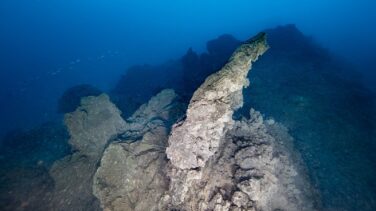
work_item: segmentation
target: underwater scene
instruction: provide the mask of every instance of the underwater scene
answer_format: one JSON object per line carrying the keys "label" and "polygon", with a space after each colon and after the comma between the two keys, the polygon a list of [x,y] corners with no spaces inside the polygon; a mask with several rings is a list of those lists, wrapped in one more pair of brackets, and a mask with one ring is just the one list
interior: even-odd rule
{"label": "underwater scene", "polygon": [[372,0],[309,0],[303,1],[199,0],[142,0],[138,1],[116,0],[1,0],[0,5],[0,210],[14,211],[241,211],[375,211],[376,205],[376,2]]}

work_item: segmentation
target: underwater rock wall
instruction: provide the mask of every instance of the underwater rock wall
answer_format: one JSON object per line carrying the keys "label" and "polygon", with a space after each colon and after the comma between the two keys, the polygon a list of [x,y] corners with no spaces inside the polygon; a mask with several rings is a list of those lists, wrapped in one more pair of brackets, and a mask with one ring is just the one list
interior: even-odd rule
{"label": "underwater rock wall", "polygon": [[60,113],[68,113],[72,112],[76,110],[76,108],[80,106],[81,99],[84,97],[91,96],[98,96],[103,93],[98,89],[88,84],[80,84],[82,85],[77,85],[70,88],[65,91],[59,99],[58,102],[58,106],[57,111]]}

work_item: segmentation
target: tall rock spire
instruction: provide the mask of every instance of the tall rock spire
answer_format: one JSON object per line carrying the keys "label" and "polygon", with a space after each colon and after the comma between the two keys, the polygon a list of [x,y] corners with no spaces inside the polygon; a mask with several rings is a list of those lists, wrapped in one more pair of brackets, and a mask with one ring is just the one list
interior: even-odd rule
{"label": "tall rock spire", "polygon": [[247,76],[253,62],[268,49],[265,33],[261,33],[242,44],[233,54],[226,65],[219,71],[209,76],[203,84],[196,91],[191,99],[185,120],[175,125],[169,140],[169,146],[166,151],[168,157],[174,166],[181,169],[191,169],[204,167],[206,162],[217,150],[220,144],[221,139],[234,122],[232,116],[235,110],[243,105],[242,89],[249,84]]}

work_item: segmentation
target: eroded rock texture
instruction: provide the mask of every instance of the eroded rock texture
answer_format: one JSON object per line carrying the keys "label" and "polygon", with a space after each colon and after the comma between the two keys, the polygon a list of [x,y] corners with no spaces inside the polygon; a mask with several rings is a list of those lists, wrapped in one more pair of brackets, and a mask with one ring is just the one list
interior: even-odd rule
{"label": "eroded rock texture", "polygon": [[178,97],[173,90],[164,90],[156,96],[151,99],[148,103],[143,105],[127,120],[126,129],[106,150],[102,158],[100,166],[97,171],[94,178],[93,189],[95,196],[99,199],[104,210],[122,210],[126,211],[131,210],[158,210],[158,204],[161,197],[168,188],[168,182],[164,171],[167,161],[165,154],[165,150],[171,125],[184,113],[185,106],[178,101]]}
{"label": "eroded rock texture", "polygon": [[262,33],[243,44],[235,51],[227,64],[218,72],[209,76],[194,94],[189,105],[187,112],[187,117],[185,121],[180,123],[175,126],[169,139],[169,146],[166,151],[168,157],[173,165],[180,169],[191,169],[205,166],[206,161],[216,152],[226,131],[233,123],[232,117],[234,110],[242,106],[243,101],[242,96],[242,89],[248,85],[247,75],[253,62],[269,48],[266,42],[266,35]]}
{"label": "eroded rock texture", "polygon": [[249,120],[236,121],[232,129],[227,132],[222,143],[215,154],[209,159],[204,167],[198,169],[184,170],[169,166],[168,175],[171,181],[168,193],[164,196],[161,207],[166,210],[263,210],[267,211],[280,210],[298,211],[305,210],[315,210],[315,196],[313,191],[298,158],[293,153],[290,147],[292,139],[285,128],[272,120],[265,121],[259,112],[251,110]]}
{"label": "eroded rock texture", "polygon": [[[50,173],[56,181],[56,193],[52,196],[62,210],[114,210],[118,211],[169,210],[199,211],[210,210],[300,210],[314,210],[314,195],[302,169],[290,149],[291,138],[285,128],[271,120],[264,121],[260,113],[251,109],[250,118],[239,121],[232,120],[233,112],[243,105],[242,88],[248,85],[247,75],[252,63],[268,49],[265,34],[260,34],[239,47],[234,53],[227,64],[218,72],[208,77],[204,83],[194,94],[187,111],[185,119],[175,124],[183,115],[186,107],[179,99],[173,90],[164,90],[141,107],[125,122],[121,119],[119,110],[104,96],[86,98],[75,112],[66,116],[66,120],[71,136],[70,142],[76,150],[74,154],[56,163]],[[170,128],[174,124],[171,134]]]}
{"label": "eroded rock texture", "polygon": [[55,183],[54,191],[51,196],[51,210],[99,210],[99,204],[92,192],[92,178],[97,168],[97,164],[108,141],[115,135],[124,130],[125,122],[120,116],[120,112],[113,103],[111,103],[107,95],[103,94],[97,97],[87,97],[82,99],[81,104],[74,112],[65,115],[65,123],[71,137],[69,142],[74,150],[74,153],[54,163],[50,170],[50,174],[53,178]]}
{"label": "eroded rock texture", "polygon": [[[260,34],[238,48],[229,61],[219,72],[210,76],[205,82],[194,94],[187,112],[187,117],[184,121],[174,125],[169,141],[169,146],[166,151],[169,161],[166,171],[170,180],[169,188],[160,204],[161,210],[298,210],[310,210],[314,209],[311,190],[304,175],[290,158],[290,154],[282,145],[291,139],[286,132],[280,128],[273,129],[273,121],[269,120],[270,129],[265,125],[261,114],[251,109],[251,119],[236,122],[232,118],[233,112],[243,104],[242,89],[248,82],[246,77],[252,63],[268,49],[264,34]],[[273,138],[273,133],[284,140],[277,144],[278,138]]]}

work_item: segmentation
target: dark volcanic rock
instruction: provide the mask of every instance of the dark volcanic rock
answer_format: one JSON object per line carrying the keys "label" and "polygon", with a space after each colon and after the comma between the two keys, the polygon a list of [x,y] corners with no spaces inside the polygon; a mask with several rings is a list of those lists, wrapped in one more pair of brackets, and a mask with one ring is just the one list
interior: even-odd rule
{"label": "dark volcanic rock", "polygon": [[223,35],[216,39],[212,40],[207,43],[207,48],[208,52],[199,55],[190,48],[182,58],[175,61],[170,61],[160,65],[154,66],[144,65],[134,66],[128,69],[111,92],[111,97],[123,113],[123,117],[128,118],[140,105],[145,103],[153,96],[163,89],[173,88],[186,103],[188,103],[193,93],[204,81],[206,77],[220,69],[227,61],[230,57],[232,53],[241,42],[229,35]]}
{"label": "dark volcanic rock", "polygon": [[90,85],[86,84],[81,84],[83,85],[78,85],[70,88],[63,93],[58,102],[58,112],[61,113],[67,113],[72,112],[80,105],[81,99],[81,98],[89,96],[97,96],[101,94],[102,94],[102,92],[96,88]]}
{"label": "dark volcanic rock", "polygon": [[175,61],[171,61],[161,65],[155,66],[144,65],[134,66],[128,69],[126,73],[121,78],[111,93],[111,97],[122,112],[125,119],[129,117],[143,104],[147,102],[150,98],[158,93],[164,89],[177,87],[181,82],[181,64]]}
{"label": "dark volcanic rock", "polygon": [[219,70],[228,60],[233,52],[233,51],[242,43],[230,35],[223,35],[215,39],[207,42],[207,52],[200,55],[196,53],[190,48],[187,53],[180,60],[182,64],[183,70],[183,82],[184,87],[179,87],[181,88],[177,90],[181,90],[188,101],[191,97],[194,91],[203,83],[207,76]]}

